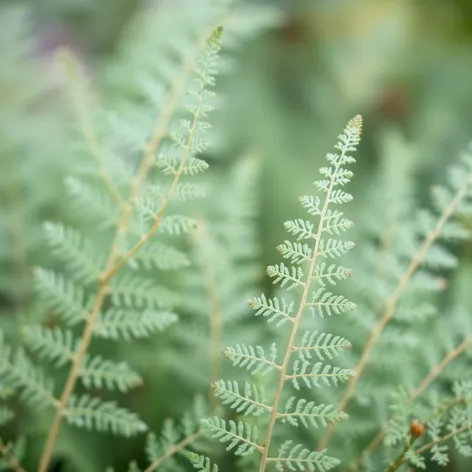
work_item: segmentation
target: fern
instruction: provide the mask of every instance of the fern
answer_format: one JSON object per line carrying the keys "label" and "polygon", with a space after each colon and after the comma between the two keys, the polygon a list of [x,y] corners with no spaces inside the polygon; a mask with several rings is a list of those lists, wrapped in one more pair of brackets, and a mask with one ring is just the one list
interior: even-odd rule
{"label": "fern", "polygon": [[[336,146],[340,154],[328,154],[327,159],[330,166],[321,170],[322,175],[328,178],[315,182],[315,186],[321,194],[325,194],[324,199],[303,197],[302,206],[308,201],[310,214],[318,218],[318,224],[297,221],[284,225],[293,234],[313,239],[313,247],[287,242],[278,248],[282,255],[297,263],[308,261],[308,267],[305,272],[299,267],[277,264],[268,268],[268,274],[277,283],[289,290],[299,287],[303,289],[297,313],[291,317],[291,306],[277,298],[270,301],[264,296],[251,302],[252,307],[260,314],[272,316],[269,320],[281,318],[285,321],[290,320],[291,332],[289,342],[283,351],[282,364],[275,364],[275,355],[268,361],[262,347],[240,346],[227,351],[235,364],[250,368],[268,365],[277,372],[278,382],[273,398],[268,402],[255,386],[246,383],[243,394],[236,383],[221,381],[215,384],[216,394],[238,411],[259,415],[265,412],[269,417],[263,444],[258,443],[258,428],[246,422],[226,421],[220,418],[210,418],[204,422],[204,427],[221,442],[228,443],[227,450],[235,449],[235,455],[246,455],[258,451],[261,455],[259,470],[263,472],[272,461],[279,470],[289,469],[329,470],[340,462],[326,455],[325,451],[311,452],[299,445],[293,445],[290,440],[281,446],[278,457],[272,455],[271,446],[274,439],[274,428],[281,418],[292,425],[307,424],[307,419],[301,420],[302,415],[307,415],[312,425],[318,425],[315,419],[318,414],[324,418],[323,424],[344,419],[345,415],[336,413],[334,407],[309,403],[302,398],[290,400],[283,414],[280,410],[282,397],[287,387],[286,383],[290,380],[298,391],[301,382],[310,387],[319,387],[321,382],[327,385],[335,385],[347,381],[354,373],[349,370],[311,362],[310,358],[303,355],[301,350],[307,343],[306,336],[298,343],[299,327],[303,315],[311,308],[312,314],[321,316],[342,313],[353,309],[353,304],[340,295],[334,295],[321,289],[313,291],[320,268],[320,257],[336,257],[353,247],[353,243],[331,239],[332,229],[328,224],[333,220],[333,212],[329,213],[331,205],[345,203],[351,200],[350,195],[339,188],[347,183],[353,174],[343,166],[355,162],[349,153],[354,151],[359,141],[362,123],[361,116],[350,121]],[[275,344],[271,349],[272,353],[278,353]],[[345,223],[338,228],[348,228],[350,224]],[[298,359],[294,356],[295,351],[299,353]]]}
{"label": "fern", "polygon": [[[56,311],[70,328],[82,323],[83,331],[81,337],[73,330],[56,327],[51,330],[32,325],[25,328],[23,334],[30,351],[59,368],[70,364],[69,372],[58,399],[54,386],[46,380],[40,367],[33,365],[22,350],[11,355],[7,347],[3,348],[2,375],[5,384],[21,391],[22,396],[34,407],[53,406],[55,415],[48,434],[39,469],[44,472],[49,468],[62,420],[76,427],[128,436],[144,432],[148,428],[136,415],[112,402],[85,394],[75,394],[78,381],[87,389],[128,391],[141,383],[141,378],[125,363],[119,363],[87,353],[95,337],[126,339],[146,337],[174,322],[176,318],[172,311],[178,301],[174,293],[166,287],[157,287],[153,280],[144,278],[131,267],[134,261],[151,261],[160,269],[173,269],[187,264],[187,259],[169,244],[153,245],[162,252],[162,257],[144,255],[139,259],[139,251],[159,232],[177,235],[194,229],[194,221],[183,215],[167,214],[171,200],[201,197],[202,193],[194,183],[181,182],[189,162],[194,172],[206,169],[206,165],[195,166],[195,161],[208,145],[203,135],[211,126],[205,121],[212,109],[213,87],[222,29],[218,28],[198,44],[199,53],[184,65],[185,78],[192,77],[189,85],[186,80],[170,88],[168,100],[154,130],[146,141],[142,159],[135,170],[136,176],[130,185],[122,183],[116,174],[109,171],[110,142],[100,140],[101,131],[94,130],[92,106],[87,103],[88,86],[75,61],[68,53],[63,53],[62,61],[70,82],[71,100],[78,120],[78,124],[92,159],[82,177],[69,180],[69,188],[76,203],[91,222],[101,220],[102,233],[93,238],[85,238],[81,231],[59,223],[47,223],[45,227],[47,240],[53,254],[65,271],[64,275],[56,271],[37,269],[36,287],[46,306]],[[165,152],[176,166],[170,180],[159,179],[154,166],[157,152]],[[188,118],[180,119],[180,128],[174,127],[174,115],[179,108]],[[171,148],[164,149],[167,127],[171,128]],[[189,98],[180,104],[180,96],[185,90]],[[100,204],[87,206],[88,201],[95,201]],[[108,256],[104,256],[104,247],[109,248]],[[108,219],[115,214],[113,225]]]}

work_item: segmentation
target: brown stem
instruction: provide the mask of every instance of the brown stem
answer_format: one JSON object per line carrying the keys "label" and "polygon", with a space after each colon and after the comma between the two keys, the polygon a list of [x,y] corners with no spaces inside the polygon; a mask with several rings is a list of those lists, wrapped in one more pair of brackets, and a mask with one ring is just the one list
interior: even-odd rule
{"label": "brown stem", "polygon": [[[462,200],[467,194],[468,188],[472,181],[472,174],[460,189],[444,211],[433,230],[427,236],[413,257],[409,266],[400,279],[397,288],[388,302],[381,318],[373,330],[363,350],[360,360],[355,369],[356,375],[351,378],[349,382],[346,390],[337,407],[338,411],[345,410],[349,402],[356,392],[359,380],[370,361],[372,353],[384,330],[394,315],[399,302],[410,281],[432,245],[440,235],[445,224],[454,213]],[[321,440],[319,444],[319,449],[325,448],[331,439],[336,425],[331,424],[326,433]]]}
{"label": "brown stem", "polygon": [[23,468],[18,460],[10,450],[10,447],[7,445],[0,439],[0,452],[11,469],[16,472],[26,472],[24,468]]}

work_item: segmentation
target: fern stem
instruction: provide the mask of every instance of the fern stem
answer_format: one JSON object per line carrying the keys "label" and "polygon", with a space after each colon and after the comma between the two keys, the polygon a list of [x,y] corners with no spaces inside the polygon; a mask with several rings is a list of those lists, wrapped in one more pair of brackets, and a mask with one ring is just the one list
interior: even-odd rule
{"label": "fern stem", "polygon": [[308,305],[307,300],[320,251],[320,243],[323,230],[325,217],[327,212],[335,182],[345,152],[343,151],[335,166],[335,170],[332,175],[330,183],[319,219],[318,227],[315,239],[315,244],[313,252],[313,256],[311,260],[299,307],[297,314],[294,320],[283,363],[280,370],[279,379],[275,395],[268,427],[263,449],[259,472],[264,472],[269,461],[268,457],[273,431],[278,414],[278,409],[281,399],[283,389],[285,382],[291,376],[287,376],[287,369],[293,352],[295,352],[295,341],[304,310]]}
{"label": "fern stem", "polygon": [[[189,155],[202,105],[202,99],[200,98],[184,152],[182,156],[180,165],[174,177],[172,184],[150,231],[143,236],[123,257],[118,258],[119,250],[119,242],[123,234],[127,231],[132,215],[132,208],[129,202],[124,208],[118,224],[114,240],[106,265],[105,272],[101,278],[98,291],[94,305],[86,321],[79,349],[76,353],[63,391],[57,411],[50,429],[39,467],[38,472],[46,472],[50,463],[62,420],[67,408],[68,402],[77,382],[85,355],[92,339],[94,328],[104,302],[108,294],[108,287],[111,280],[155,233],[159,229],[162,219],[173,196]],[[147,159],[151,148],[148,147],[143,160]],[[153,146],[157,146],[160,142],[154,138]],[[136,188],[141,191],[141,184]],[[152,155],[155,150],[152,146]],[[151,168],[146,166],[147,171]]]}
{"label": "fern stem", "polygon": [[0,454],[2,454],[9,467],[15,472],[26,472],[25,470],[21,465],[19,461],[10,450],[10,447],[7,445],[0,439]]}
{"label": "fern stem", "polygon": [[203,435],[203,430],[198,430],[197,432],[187,437],[177,444],[173,446],[162,456],[158,459],[152,462],[143,472],[152,472],[156,470],[160,466],[168,459],[186,447],[199,438]]}
{"label": "fern stem", "polygon": [[[370,337],[364,347],[360,360],[354,370],[357,373],[352,377],[348,383],[347,388],[337,407],[338,411],[345,410],[350,401],[357,391],[357,385],[361,377],[363,372],[369,363],[373,352],[385,328],[395,314],[397,306],[412,277],[414,275],[429,249],[441,233],[445,224],[453,214],[462,200],[467,194],[469,185],[472,183],[472,174],[457,193],[443,212],[435,227],[427,236],[413,257],[409,266],[400,279],[396,289],[392,296],[388,302],[381,318],[371,333]],[[324,449],[331,439],[336,426],[332,423],[318,445],[319,449]]]}

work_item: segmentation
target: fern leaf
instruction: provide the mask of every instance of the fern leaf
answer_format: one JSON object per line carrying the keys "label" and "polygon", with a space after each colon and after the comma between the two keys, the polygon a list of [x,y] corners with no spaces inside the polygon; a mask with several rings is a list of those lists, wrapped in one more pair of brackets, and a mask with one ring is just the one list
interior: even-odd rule
{"label": "fern leaf", "polygon": [[306,220],[298,219],[296,220],[291,220],[284,223],[285,229],[291,234],[298,237],[297,238],[298,241],[305,239],[311,239],[315,238],[314,229],[314,224]]}
{"label": "fern leaf", "polygon": [[253,426],[243,422],[226,421],[217,417],[214,417],[203,420],[202,424],[205,429],[208,430],[212,437],[217,439],[223,443],[229,443],[225,450],[229,450],[236,448],[235,455],[242,456],[251,454],[255,450],[259,450],[262,448],[257,444],[258,436],[258,430],[256,426]]}
{"label": "fern leaf", "polygon": [[45,300],[48,308],[58,313],[68,325],[72,326],[86,319],[87,313],[84,307],[84,293],[82,289],[76,286],[71,282],[51,271],[39,268],[35,272],[35,287],[40,296]]}
{"label": "fern leaf", "polygon": [[53,254],[65,263],[74,278],[79,281],[87,284],[98,280],[103,263],[102,258],[97,256],[94,252],[93,246],[91,242],[84,240],[80,234],[74,230],[66,227],[59,223],[45,223],[45,228],[48,242],[52,249]]}
{"label": "fern leaf", "polygon": [[334,294],[325,290],[324,288],[321,288],[313,293],[311,302],[307,304],[313,316],[318,316],[322,317],[325,315],[331,316],[333,314],[341,314],[355,309],[355,305],[343,296]]}
{"label": "fern leaf", "polygon": [[125,362],[117,363],[104,359],[99,356],[94,356],[86,359],[80,373],[82,382],[86,388],[93,388],[100,389],[105,387],[110,390],[116,389],[122,392],[126,392],[142,384],[142,380],[140,376],[133,371]]}
{"label": "fern leaf", "polygon": [[[162,218],[161,223],[159,227],[159,231],[171,235],[180,235],[189,233],[195,230],[197,224],[195,220],[181,215],[170,215]],[[154,219],[158,216],[155,214]]]}
{"label": "fern leaf", "polygon": [[3,342],[3,337],[0,340],[0,378],[3,385],[10,389],[19,390],[21,398],[32,408],[40,410],[48,406],[56,406],[57,400],[53,397],[54,386],[51,380],[46,378],[41,370],[35,366],[33,364],[22,350],[18,350],[12,355],[10,350]]}
{"label": "fern leaf", "polygon": [[319,251],[318,255],[323,257],[332,258],[337,258],[351,250],[355,245],[352,241],[344,241],[333,239],[321,239],[319,246]]}
{"label": "fern leaf", "polygon": [[312,249],[306,244],[302,244],[297,242],[293,243],[289,241],[285,241],[284,244],[278,245],[277,249],[282,255],[285,258],[290,259],[291,263],[298,264],[311,260],[312,254]]}
{"label": "fern leaf", "polygon": [[270,348],[270,358],[266,357],[263,347],[259,346],[252,347],[251,345],[239,344],[233,347],[227,347],[224,351],[225,356],[229,358],[233,363],[234,366],[244,368],[253,374],[258,373],[265,374],[275,369],[281,369],[275,362],[277,358],[277,350],[276,345],[274,342]]}
{"label": "fern leaf", "polygon": [[127,437],[133,436],[146,431],[147,427],[137,416],[137,415],[117,406],[115,402],[103,402],[99,399],[85,395],[79,396],[71,396],[65,415],[66,420],[72,425],[89,430],[95,430],[101,432],[110,432],[116,435],[121,435]]}
{"label": "fern leaf", "polygon": [[270,411],[271,409],[267,404],[267,399],[265,391],[262,387],[257,387],[245,382],[244,387],[244,392],[241,394],[238,383],[234,381],[226,381],[220,380],[213,384],[215,395],[221,398],[223,404],[228,405],[238,413],[249,415],[257,416],[266,411]]}
{"label": "fern leaf", "polygon": [[189,452],[188,457],[190,461],[194,468],[203,472],[217,472],[220,470],[216,464],[211,465],[210,459],[201,455],[196,454],[192,452]]}
{"label": "fern leaf", "polygon": [[260,297],[251,299],[249,303],[250,307],[256,311],[256,316],[260,315],[268,318],[268,323],[275,321],[277,326],[280,326],[288,321],[294,322],[291,316],[293,309],[294,303],[292,302],[287,303],[283,298],[280,299],[276,297],[270,299],[266,298],[263,293]]}
{"label": "fern leaf", "polygon": [[[180,167],[180,162],[177,158],[170,156],[163,155],[161,154],[157,161],[157,167],[166,175],[175,175]],[[182,168],[183,175],[194,176],[207,170],[209,166],[206,162],[200,159],[194,157],[189,159]]]}
{"label": "fern leaf", "polygon": [[177,304],[179,300],[178,296],[174,292],[167,288],[162,286],[156,285],[153,280],[144,278],[133,274],[124,274],[115,278],[110,287],[112,301],[118,307],[122,307],[144,309],[167,309],[171,308]]}
{"label": "fern leaf", "polygon": [[[319,196],[304,196],[300,197],[300,202],[303,208],[307,210],[310,215],[315,216],[319,216],[321,212],[321,201]],[[313,228],[315,227],[311,222],[307,222]]]}
{"label": "fern leaf", "polygon": [[354,223],[348,219],[344,218],[344,213],[337,210],[327,209],[325,216],[325,224],[322,231],[332,235],[339,235],[343,232],[353,227]]}
{"label": "fern leaf", "polygon": [[275,284],[280,283],[280,286],[283,287],[287,286],[288,290],[292,289],[298,286],[304,286],[305,284],[303,281],[304,275],[302,269],[299,267],[293,267],[289,268],[282,263],[267,267],[267,273],[270,277],[274,279],[273,283]]}
{"label": "fern leaf", "polygon": [[135,257],[135,260],[141,264],[147,269],[156,268],[162,270],[175,270],[186,267],[190,264],[188,257],[185,253],[169,245],[156,241],[151,241],[143,247]]}
{"label": "fern leaf", "polygon": [[334,336],[329,333],[325,333],[305,331],[302,336],[300,346],[295,346],[293,350],[301,351],[306,358],[311,359],[312,355],[316,355],[320,361],[324,361],[326,357],[332,360],[344,350],[349,349],[353,346],[347,339],[339,336]]}
{"label": "fern leaf", "polygon": [[77,178],[70,177],[65,180],[70,194],[74,197],[75,207],[79,215],[82,215],[88,218],[93,222],[99,223],[100,227],[105,228],[112,226],[117,221],[119,214],[117,205],[113,201],[108,194],[103,193],[94,186],[88,184]]}
{"label": "fern leaf", "polygon": [[287,468],[291,470],[308,470],[311,472],[324,472],[332,469],[339,465],[340,461],[332,457],[326,455],[325,450],[311,452],[299,444],[292,446],[294,442],[290,440],[283,443],[279,450],[279,454],[277,458],[268,458],[268,462],[275,463],[276,469],[282,472]]}
{"label": "fern leaf", "polygon": [[320,426],[326,427],[331,423],[341,422],[347,419],[347,414],[343,412],[338,412],[333,405],[317,404],[313,401],[308,401],[304,399],[298,399],[295,397],[290,397],[285,404],[285,413],[277,413],[277,417],[293,426],[298,427],[300,422],[306,429],[312,426],[316,428]]}
{"label": "fern leaf", "polygon": [[53,363],[57,368],[65,365],[73,360],[75,349],[76,351],[76,340],[71,330],[63,330],[59,328],[48,329],[36,325],[23,327],[23,333],[28,347],[41,358],[46,359]]}
{"label": "fern leaf", "polygon": [[295,388],[298,390],[300,389],[300,381],[303,381],[307,387],[320,387],[320,381],[329,386],[336,386],[347,381],[355,374],[352,370],[336,367],[329,365],[323,365],[322,361],[314,364],[303,358],[294,361],[293,366],[293,375],[287,375],[286,378],[291,380]]}
{"label": "fern leaf", "polygon": [[174,313],[163,311],[150,310],[138,311],[132,311],[114,308],[110,308],[99,318],[94,331],[94,335],[103,338],[116,340],[121,338],[127,341],[149,337],[155,332],[163,330],[170,325],[176,322],[178,318]]}
{"label": "fern leaf", "polygon": [[320,263],[316,268],[313,276],[313,280],[317,282],[320,286],[325,287],[327,282],[332,285],[336,285],[337,281],[344,280],[352,276],[352,272],[351,270],[341,266],[337,266],[334,264],[329,265],[325,263]]}

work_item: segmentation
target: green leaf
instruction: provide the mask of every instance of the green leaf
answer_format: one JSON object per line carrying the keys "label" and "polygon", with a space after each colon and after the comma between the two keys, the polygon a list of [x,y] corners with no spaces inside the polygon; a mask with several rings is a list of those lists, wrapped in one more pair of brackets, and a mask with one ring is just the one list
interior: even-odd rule
{"label": "green leaf", "polygon": [[117,406],[115,402],[104,402],[97,398],[86,395],[81,396],[71,396],[67,409],[65,412],[65,418],[69,424],[92,431],[93,430],[101,432],[110,432],[116,435],[121,435],[127,437],[133,436],[146,431],[147,429],[146,425],[139,419],[137,415]]}
{"label": "green leaf", "polygon": [[240,414],[258,416],[264,412],[270,411],[272,409],[267,404],[267,397],[265,391],[262,387],[253,386],[246,381],[244,385],[244,392],[240,393],[239,384],[235,381],[228,381],[220,380],[213,384],[215,395],[221,398],[223,404],[228,405],[238,413]]}
{"label": "green leaf", "polygon": [[276,343],[272,343],[270,350],[270,358],[266,357],[263,347],[259,346],[254,347],[250,345],[238,344],[233,347],[226,347],[223,354],[230,359],[234,366],[244,368],[253,374],[257,373],[266,374],[274,369],[281,369],[275,362],[277,355]]}
{"label": "green leaf", "polygon": [[258,431],[257,427],[240,421],[236,422],[230,420],[227,422],[224,420],[217,417],[202,420],[202,426],[207,430],[208,430],[212,437],[217,439],[223,443],[229,443],[225,450],[230,450],[237,448],[234,454],[240,456],[248,455],[262,448],[257,444],[258,436]]}

